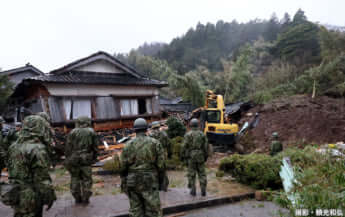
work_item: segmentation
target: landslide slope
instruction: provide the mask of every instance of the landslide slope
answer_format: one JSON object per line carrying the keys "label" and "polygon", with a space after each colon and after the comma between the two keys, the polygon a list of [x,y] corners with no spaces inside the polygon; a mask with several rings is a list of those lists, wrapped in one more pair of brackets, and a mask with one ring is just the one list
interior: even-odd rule
{"label": "landslide slope", "polygon": [[[241,142],[245,142],[246,151],[252,151],[258,148],[262,148],[262,151],[267,152],[271,139],[272,132],[278,132],[281,140],[285,145],[294,145],[315,144],[334,143],[340,141],[345,141],[345,98],[332,98],[325,96],[317,97],[313,99],[307,95],[298,95],[289,97],[277,99],[267,104],[254,107],[249,112],[253,114],[260,112],[260,121],[256,128],[252,129]],[[240,124],[248,120],[248,116],[241,119]]]}

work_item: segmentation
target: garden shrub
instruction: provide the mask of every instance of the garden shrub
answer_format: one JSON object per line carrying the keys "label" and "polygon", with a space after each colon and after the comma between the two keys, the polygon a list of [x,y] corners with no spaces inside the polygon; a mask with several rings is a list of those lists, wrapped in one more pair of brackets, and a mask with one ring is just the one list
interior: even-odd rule
{"label": "garden shrub", "polygon": [[314,147],[309,146],[301,150],[294,148],[288,149],[279,155],[282,156],[289,156],[294,167],[295,175],[297,182],[294,186],[293,190],[296,194],[297,200],[294,208],[291,203],[287,198],[285,194],[282,194],[275,200],[285,207],[290,208],[293,214],[294,209],[307,209],[310,211],[314,211],[314,213],[309,213],[309,216],[316,216],[315,209],[342,209],[343,214],[345,214],[345,159],[336,158],[328,154],[319,154]]}
{"label": "garden shrub", "polygon": [[173,139],[171,138],[179,137],[177,136],[183,137],[186,131],[186,128],[182,122],[178,119],[174,117],[169,117],[166,123],[167,123],[168,127],[167,133],[169,137],[169,138]]}
{"label": "garden shrub", "polygon": [[167,168],[170,170],[176,170],[183,169],[183,164],[180,159],[180,154],[183,143],[183,137],[182,137],[179,136],[172,139],[171,138],[172,151],[172,155],[171,159],[168,159],[167,162]]}
{"label": "garden shrub", "polygon": [[220,163],[219,169],[225,172],[229,173],[234,177],[240,182],[252,186],[253,188],[262,189],[269,188],[276,189],[281,187],[281,182],[279,174],[280,168],[280,160],[276,157],[272,157],[268,155],[264,154],[255,154],[243,155],[235,154],[231,156],[223,159],[222,159]]}
{"label": "garden shrub", "polygon": [[120,159],[118,155],[116,154],[115,154],[112,159],[113,160],[106,161],[102,168],[107,171],[112,171],[114,173],[119,173],[120,171]]}

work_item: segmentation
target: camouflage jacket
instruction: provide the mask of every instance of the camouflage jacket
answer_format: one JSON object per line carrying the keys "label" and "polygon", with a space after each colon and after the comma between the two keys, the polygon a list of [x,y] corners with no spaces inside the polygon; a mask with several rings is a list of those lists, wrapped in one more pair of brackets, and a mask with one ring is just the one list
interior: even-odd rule
{"label": "camouflage jacket", "polygon": [[66,158],[65,165],[68,166],[88,166],[92,164],[97,161],[98,145],[99,141],[95,132],[92,128],[87,127],[85,128],[76,128],[71,131],[67,137],[67,141],[65,147],[65,154]]}
{"label": "camouflage jacket", "polygon": [[10,146],[8,153],[9,157],[8,164],[9,176],[9,180],[11,184],[16,184],[20,186],[20,191],[36,195],[35,199],[36,198],[42,199],[43,203],[48,205],[52,203],[56,198],[55,192],[53,188],[52,182],[49,174],[49,170],[51,163],[45,146],[37,139],[34,139],[23,142],[25,143],[16,143]]}
{"label": "camouflage jacket", "polygon": [[18,135],[19,132],[14,129],[7,130],[5,134],[2,130],[0,141],[0,165],[1,163],[5,165],[7,161],[7,156],[8,148],[9,148],[11,144],[15,143],[19,136]]}
{"label": "camouflage jacket", "polygon": [[208,150],[208,141],[206,136],[201,131],[196,129],[192,129],[192,130],[185,134],[184,140],[181,152],[181,157],[183,161],[188,161],[197,163],[201,163],[206,162],[209,155]]}
{"label": "camouflage jacket", "polygon": [[19,131],[15,130],[16,129],[11,129],[8,134],[5,138],[5,143],[7,144],[7,148],[8,147],[16,142],[19,137]]}
{"label": "camouflage jacket", "polygon": [[167,154],[168,157],[170,158],[172,154],[172,147],[169,139],[166,132],[164,131],[157,130],[153,130],[150,135],[150,137],[157,139],[161,144],[165,150]]}
{"label": "camouflage jacket", "polygon": [[158,140],[149,137],[142,133],[137,135],[137,137],[127,143],[124,148],[120,158],[121,166],[121,170],[122,186],[125,182],[128,188],[134,187],[143,190],[150,188],[154,188],[158,190],[159,185],[158,181],[158,177],[160,173],[164,173],[166,167],[165,163],[166,157],[164,149]]}
{"label": "camouflage jacket", "polygon": [[[5,165],[6,160],[7,156],[7,152],[5,148],[4,139],[1,133],[0,135],[0,170],[3,169],[3,168]],[[1,170],[0,173],[1,175]]]}
{"label": "camouflage jacket", "polygon": [[272,156],[278,153],[283,150],[283,146],[281,142],[277,140],[273,140],[271,143],[270,151],[270,155],[272,155]]}

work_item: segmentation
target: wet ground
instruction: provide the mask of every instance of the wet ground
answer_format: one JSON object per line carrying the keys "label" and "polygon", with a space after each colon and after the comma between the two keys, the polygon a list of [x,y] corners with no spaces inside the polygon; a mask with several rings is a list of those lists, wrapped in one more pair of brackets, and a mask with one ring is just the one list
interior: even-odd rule
{"label": "wet ground", "polygon": [[[79,206],[75,205],[74,200],[69,191],[70,176],[68,172],[61,166],[50,172],[58,199],[50,210],[43,215],[49,217],[82,217],[90,216],[105,217],[112,216],[119,213],[128,212],[129,205],[127,196],[120,193],[120,177],[117,175],[93,175],[93,191],[94,193],[89,206]],[[161,192],[162,207],[168,207],[181,204],[185,204],[217,198],[224,196],[230,196],[246,194],[254,191],[249,187],[241,184],[234,181],[228,177],[219,178],[215,176],[216,170],[214,169],[207,169],[208,182],[208,186],[207,190],[208,194],[206,198],[200,196],[200,189],[197,193],[197,197],[193,197],[189,195],[189,190],[186,188],[187,184],[186,171],[169,171],[168,174],[170,183],[168,192]],[[4,206],[0,201],[0,217],[9,217],[13,215],[12,208]],[[2,177],[2,181],[6,181],[6,177]]]}
{"label": "wet ground", "polygon": [[244,201],[232,204],[225,205],[209,208],[199,209],[194,211],[182,213],[173,216],[196,217],[277,217],[282,216],[286,217],[290,216],[288,210],[281,208],[275,204],[271,202],[262,202],[252,200],[248,201]]}
{"label": "wet ground", "polygon": [[[53,206],[49,211],[44,211],[43,216],[48,217],[107,217],[118,216],[122,214],[128,213],[129,205],[128,199],[126,195],[122,194],[118,194],[116,195],[111,195],[93,196],[90,200],[90,204],[86,206],[80,205],[76,205],[72,197],[68,196],[69,195],[60,196]],[[184,206],[188,204],[193,207],[194,205],[199,203],[208,204],[213,200],[216,200],[221,197],[210,193],[205,197],[201,197],[200,195],[193,197],[189,194],[189,190],[185,188],[172,188],[165,192],[160,192],[160,196],[162,208],[168,207],[174,210],[178,207]],[[13,210],[9,207],[5,206],[0,202],[0,217],[9,217],[13,216]],[[238,196],[238,194],[234,195],[227,195],[230,196]],[[197,207],[205,207],[199,205]]]}
{"label": "wet ground", "polygon": [[[216,169],[210,168],[212,169],[207,169],[208,183],[207,191],[211,194],[221,196],[221,195],[236,194],[241,194],[251,191],[253,190],[249,187],[236,182],[230,177],[224,177],[220,178],[216,177]],[[108,195],[115,195],[120,193],[120,185],[121,181],[119,175],[97,175],[93,174],[93,191],[95,196]],[[71,197],[71,194],[69,193],[70,177],[68,172],[62,167],[57,167],[51,174],[52,179],[55,187],[56,193],[58,197]],[[185,188],[187,185],[186,171],[168,171],[169,181],[169,188]],[[99,169],[94,167],[93,171],[95,172]]]}

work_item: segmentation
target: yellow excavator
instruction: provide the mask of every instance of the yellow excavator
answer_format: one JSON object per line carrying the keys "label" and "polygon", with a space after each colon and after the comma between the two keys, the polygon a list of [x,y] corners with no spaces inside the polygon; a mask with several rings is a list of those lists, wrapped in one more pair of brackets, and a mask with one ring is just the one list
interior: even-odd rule
{"label": "yellow excavator", "polygon": [[233,146],[233,147],[237,149],[241,149],[241,147],[235,147],[238,140],[245,131],[258,122],[257,114],[251,124],[245,123],[240,131],[238,123],[232,123],[232,120],[225,116],[225,112],[226,108],[224,102],[223,96],[214,94],[211,90],[207,90],[205,102],[205,106],[198,109],[194,112],[201,114],[199,115],[201,126],[210,143],[214,145],[220,145],[224,148],[227,149]]}

